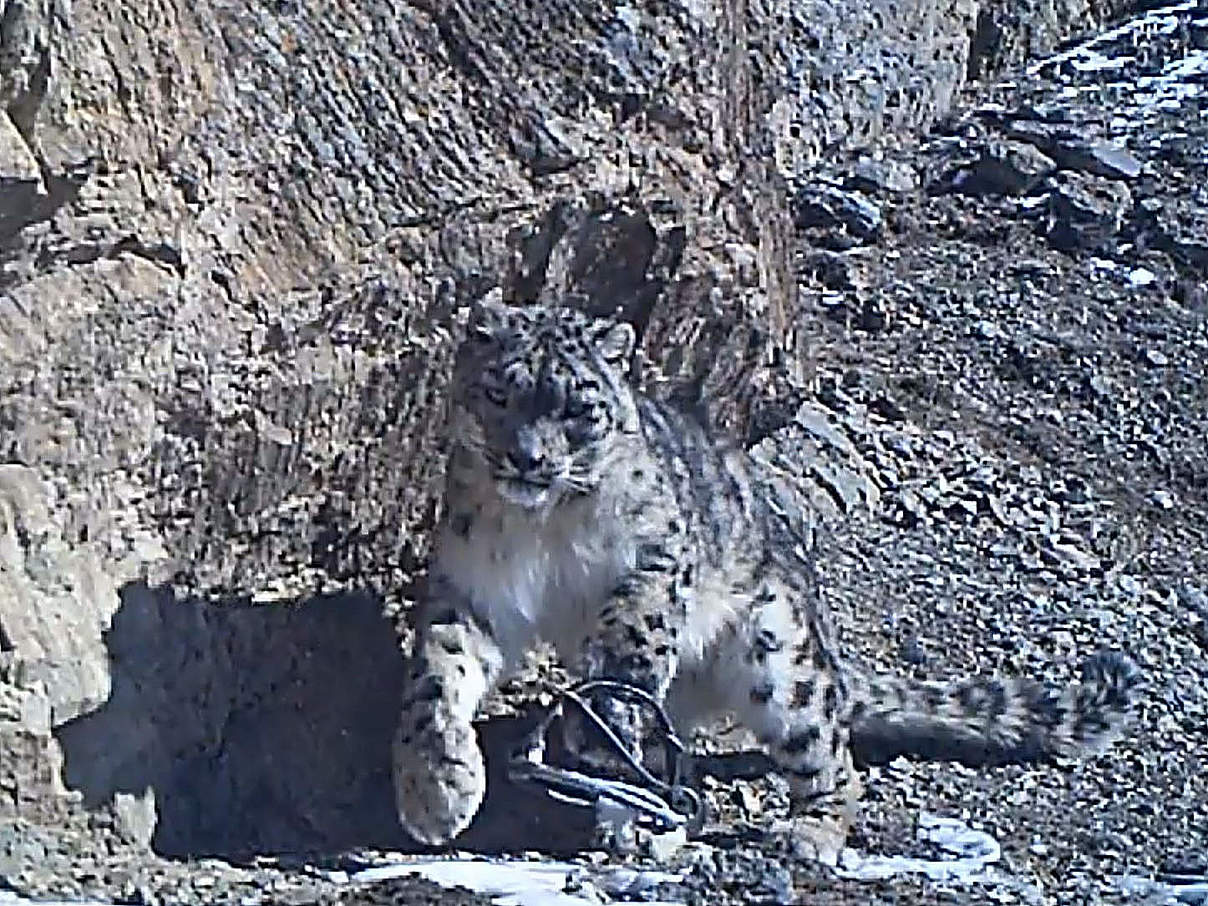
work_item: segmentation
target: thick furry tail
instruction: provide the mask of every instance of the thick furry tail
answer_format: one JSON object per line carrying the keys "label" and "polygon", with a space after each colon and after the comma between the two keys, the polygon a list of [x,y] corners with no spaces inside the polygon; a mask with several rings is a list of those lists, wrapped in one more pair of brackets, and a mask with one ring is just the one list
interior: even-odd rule
{"label": "thick furry tail", "polygon": [[884,764],[901,755],[921,760],[958,762],[972,767],[1043,762],[1092,754],[1106,747],[1120,735],[1130,715],[1133,691],[1142,676],[1132,661],[1117,652],[1096,653],[1083,664],[1081,682],[1060,690],[1053,690],[1032,679],[971,679],[945,685],[922,685],[860,677],[850,684],[852,708],[851,745],[856,761],[865,765]]}

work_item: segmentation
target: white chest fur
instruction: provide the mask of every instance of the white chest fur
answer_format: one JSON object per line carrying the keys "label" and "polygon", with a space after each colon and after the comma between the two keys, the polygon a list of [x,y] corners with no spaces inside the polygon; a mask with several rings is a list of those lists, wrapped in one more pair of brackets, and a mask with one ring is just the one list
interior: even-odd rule
{"label": "white chest fur", "polygon": [[586,498],[546,511],[531,510],[494,500],[479,507],[470,521],[442,530],[436,552],[436,566],[467,599],[481,619],[488,621],[509,665],[514,665],[539,637],[553,643],[564,660],[572,660],[585,631],[591,626],[611,590],[634,565],[635,545],[609,507],[597,498]]}

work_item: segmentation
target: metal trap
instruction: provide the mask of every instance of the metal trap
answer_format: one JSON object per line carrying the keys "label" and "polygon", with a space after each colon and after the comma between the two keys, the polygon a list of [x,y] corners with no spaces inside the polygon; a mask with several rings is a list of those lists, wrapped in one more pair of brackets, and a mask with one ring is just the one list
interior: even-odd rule
{"label": "metal trap", "polygon": [[[632,820],[637,826],[659,834],[683,828],[690,834],[699,833],[706,814],[701,796],[685,783],[688,753],[659,702],[645,690],[628,683],[609,680],[589,680],[563,692],[511,756],[506,773],[512,783],[538,785],[557,801],[594,810],[598,816],[608,816],[610,820]],[[597,729],[619,759],[626,764],[638,782],[607,778],[547,763],[546,756],[556,735],[552,732],[570,709],[576,710]],[[667,777],[658,776],[629,751],[609,725],[591,705],[591,695],[602,691],[644,708],[655,719],[652,723]]]}

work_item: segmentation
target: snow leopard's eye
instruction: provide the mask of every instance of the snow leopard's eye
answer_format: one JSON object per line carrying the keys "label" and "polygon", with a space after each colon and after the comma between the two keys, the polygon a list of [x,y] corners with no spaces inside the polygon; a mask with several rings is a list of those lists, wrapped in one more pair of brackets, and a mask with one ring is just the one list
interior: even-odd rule
{"label": "snow leopard's eye", "polygon": [[585,416],[592,409],[592,404],[580,398],[570,398],[567,402],[564,411],[565,418],[576,420]]}
{"label": "snow leopard's eye", "polygon": [[498,407],[502,407],[506,406],[507,400],[507,394],[502,390],[496,387],[488,386],[483,388],[483,393],[485,397],[489,402]]}

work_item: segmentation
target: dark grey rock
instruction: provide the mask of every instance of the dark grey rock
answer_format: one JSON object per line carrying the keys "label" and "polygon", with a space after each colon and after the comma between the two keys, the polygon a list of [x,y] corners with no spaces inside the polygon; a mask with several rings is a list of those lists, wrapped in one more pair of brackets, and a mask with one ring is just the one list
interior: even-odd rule
{"label": "dark grey rock", "polygon": [[1022,195],[1031,193],[1043,179],[1057,169],[1054,161],[1031,144],[1017,141],[1005,140],[989,144],[978,158],[971,164],[959,170],[949,178],[953,190],[972,195],[987,194]]}
{"label": "dark grey rock", "polygon": [[1202,50],[1208,50],[1208,19],[1198,19],[1189,24],[1189,37],[1191,45],[1197,49]]}
{"label": "dark grey rock", "polygon": [[870,242],[876,238],[882,226],[883,218],[879,205],[861,193],[823,184],[803,186],[795,196],[792,203],[795,224],[799,230],[819,231],[824,242],[833,247],[847,247],[853,244]]}
{"label": "dark grey rock", "polygon": [[874,399],[870,406],[871,409],[890,421],[897,422],[904,421],[907,415],[906,411],[896,400],[886,395],[881,395]]}
{"label": "dark grey rock", "polygon": [[1132,195],[1123,183],[1092,175],[1072,172],[1061,172],[1046,180],[1046,188],[1049,194],[1045,230],[1050,242],[1060,250],[1104,248],[1119,231],[1132,207]]}
{"label": "dark grey rock", "polygon": [[[858,264],[844,253],[822,248],[811,248],[802,255],[801,268],[802,274],[830,290],[841,291],[856,289],[858,285],[855,275],[855,270]],[[835,315],[846,309],[846,300],[842,300],[843,304],[835,306]]]}
{"label": "dark grey rock", "polygon": [[904,662],[913,665],[922,665],[926,663],[928,659],[926,651],[917,638],[912,637],[906,640],[902,645],[901,656]]}

